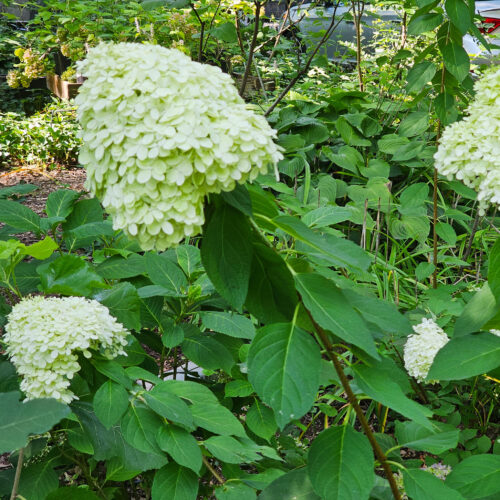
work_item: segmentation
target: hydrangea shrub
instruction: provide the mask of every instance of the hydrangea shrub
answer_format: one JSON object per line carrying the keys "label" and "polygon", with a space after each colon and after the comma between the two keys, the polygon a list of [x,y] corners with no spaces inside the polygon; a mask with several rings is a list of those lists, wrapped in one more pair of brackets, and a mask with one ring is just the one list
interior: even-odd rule
{"label": "hydrangea shrub", "polygon": [[[404,347],[404,359],[405,367],[409,374],[419,382],[423,382],[429,371],[435,357],[438,352],[449,340],[445,332],[431,319],[424,318],[421,323],[413,327],[415,334],[409,335]],[[435,383],[438,381],[427,381],[430,383]]]}
{"label": "hydrangea shrub", "polygon": [[462,121],[453,123],[444,129],[438,150],[435,155],[435,166],[438,171],[450,179],[455,178],[461,181],[478,192],[479,210],[482,215],[489,204],[500,205],[500,169],[498,165],[498,158],[500,151],[498,137],[500,133],[500,112],[498,107],[500,91],[500,69],[497,68],[488,72],[475,84],[476,96],[467,111],[468,115]]}
{"label": "hydrangea shrub", "polygon": [[91,357],[91,350],[98,351],[109,359],[125,353],[123,349],[127,344],[127,330],[111,316],[107,308],[95,300],[89,300],[82,297],[46,298],[42,296],[27,297],[14,306],[8,317],[4,339],[7,345],[7,352],[22,378],[21,387],[28,399],[41,398],[52,398],[68,403],[77,398],[69,389],[72,377],[80,368],[77,353],[82,353],[87,359]]}
{"label": "hydrangea shrub", "polygon": [[138,240],[142,248],[162,250],[200,232],[204,220],[203,205],[206,195],[234,189],[235,185],[254,179],[283,157],[273,141],[276,133],[263,117],[249,110],[239,95],[230,76],[223,73],[219,68],[194,62],[180,51],[157,46],[128,43],[103,43],[89,51],[87,58],[79,64],[78,70],[87,77],[76,100],[84,145],[81,149],[79,159],[87,171],[87,188],[93,192],[112,216],[115,229],[122,229],[130,236]]}

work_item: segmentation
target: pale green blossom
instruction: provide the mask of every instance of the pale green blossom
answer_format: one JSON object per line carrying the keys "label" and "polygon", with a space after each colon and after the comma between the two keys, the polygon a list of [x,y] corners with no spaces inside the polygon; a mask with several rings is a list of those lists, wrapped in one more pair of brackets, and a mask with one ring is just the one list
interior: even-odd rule
{"label": "pale green blossom", "polygon": [[105,306],[94,300],[89,300],[82,297],[46,298],[41,295],[24,299],[14,306],[8,318],[3,339],[7,345],[6,351],[22,378],[21,387],[28,399],[41,398],[52,398],[68,403],[77,398],[68,388],[75,373],[79,371],[78,355],[79,351],[87,358],[91,357],[91,351],[98,351],[108,359],[124,353],[123,347],[127,345],[127,330],[111,316]]}
{"label": "pale green blossom", "polygon": [[[409,335],[404,348],[404,359],[405,367],[409,374],[419,382],[423,382],[426,378],[435,357],[437,353],[449,340],[445,332],[431,319],[424,318],[421,323],[413,327],[415,334]],[[435,383],[438,381],[427,381],[430,383]]]}
{"label": "pale green blossom", "polygon": [[107,211],[113,216],[114,229],[123,229],[129,236],[137,238],[143,249],[164,249],[200,232],[204,220],[203,205],[206,194],[233,190],[236,184],[251,181],[283,157],[273,140],[276,134],[269,126],[265,118],[249,110],[239,96],[230,76],[215,67],[194,62],[182,52],[154,45],[126,43],[112,44],[103,43],[89,51],[87,59],[79,64],[78,71],[87,77],[76,100],[84,144],[79,159],[87,171],[87,186],[102,202]]}
{"label": "pale green blossom", "polygon": [[500,204],[500,168],[498,160],[500,153],[500,69],[497,67],[484,75],[475,85],[476,94],[474,100],[466,111],[468,115],[462,121],[453,123],[444,129],[438,150],[434,157],[436,169],[450,179],[455,178],[462,181],[468,186],[477,191],[480,213],[484,214],[486,208],[491,204],[496,205]]}

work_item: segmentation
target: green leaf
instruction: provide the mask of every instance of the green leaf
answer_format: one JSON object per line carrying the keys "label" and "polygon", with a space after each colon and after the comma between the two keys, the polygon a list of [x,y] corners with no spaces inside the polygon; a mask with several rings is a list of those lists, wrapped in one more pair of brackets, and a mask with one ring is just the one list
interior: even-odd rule
{"label": "green leaf", "polygon": [[371,398],[429,429],[433,430],[435,426],[426,418],[432,416],[432,411],[405,396],[404,392],[396,382],[387,378],[387,374],[377,368],[377,365],[370,367],[366,365],[356,365],[353,369],[355,373],[355,381],[359,388],[367,395]]}
{"label": "green leaf", "polygon": [[348,301],[350,305],[356,309],[366,322],[376,325],[384,332],[392,333],[402,337],[412,332],[412,326],[408,319],[399,312],[395,304],[370,296],[365,295],[358,293],[356,289],[346,289],[341,290],[343,295]]}
{"label": "green leaf", "polygon": [[234,23],[227,22],[218,26],[210,31],[210,33],[215,39],[230,43],[234,43],[238,41],[236,29]]}
{"label": "green leaf", "polygon": [[123,417],[121,426],[124,438],[129,444],[141,451],[149,453],[160,453],[156,439],[157,430],[161,427],[162,421],[158,416],[149,409],[139,406],[130,405],[128,411]]}
{"label": "green leaf", "polygon": [[[223,191],[221,194],[222,199],[228,204],[237,209],[245,215],[249,217],[253,217],[252,206],[252,202],[248,191],[245,185],[240,184],[236,184],[236,187],[231,191]],[[195,248],[198,250],[195,246],[190,248]]]}
{"label": "green leaf", "polygon": [[201,333],[199,329],[193,325],[189,325],[190,328],[184,329],[185,335],[184,340],[182,343],[182,351],[188,358],[201,367],[212,370],[222,369],[228,373],[230,373],[235,361],[231,353],[224,344],[220,342],[210,334]]}
{"label": "green leaf", "polygon": [[97,198],[90,198],[88,199],[83,199],[75,203],[70,214],[66,218],[66,222],[63,223],[62,227],[65,232],[90,223],[103,221],[103,210]]}
{"label": "green leaf", "polygon": [[328,155],[328,158],[343,169],[353,172],[354,174],[358,174],[360,168],[364,167],[364,159],[360,152],[353,147],[345,145],[345,146],[340,147],[337,153]]}
{"label": "green leaf", "polygon": [[245,339],[253,339],[255,335],[255,328],[251,320],[245,316],[230,312],[212,311],[204,311],[199,313],[203,326],[213,331],[233,337]]}
{"label": "green leaf", "polygon": [[7,393],[0,393],[0,408],[9,410],[0,412],[0,453],[10,452],[26,446],[29,434],[42,434],[50,429],[70,413],[68,406],[53,399],[37,399],[28,401],[24,403],[19,402],[19,392],[9,392]]}
{"label": "green leaf", "polygon": [[96,369],[98,371],[107,377],[121,385],[130,390],[132,386],[131,382],[124,369],[119,363],[113,360],[109,360],[97,359],[93,358],[90,362]]}
{"label": "green leaf", "polygon": [[75,202],[80,197],[80,193],[74,190],[60,189],[49,194],[46,205],[45,211],[49,217],[61,217],[65,219],[71,212]]}
{"label": "green leaf", "polygon": [[24,498],[31,500],[46,500],[47,496],[59,486],[58,475],[54,470],[54,466],[56,466],[55,459],[46,459],[42,462],[33,464],[23,468],[19,485],[19,494]]}
{"label": "green leaf", "polygon": [[316,322],[323,328],[331,332],[344,341],[355,345],[373,357],[379,358],[376,347],[369,330],[361,317],[352,307],[334,283],[319,274],[311,273],[303,273],[295,276],[298,291],[306,307],[310,312]]}
{"label": "green leaf", "polygon": [[83,487],[78,487],[75,486],[71,487],[66,487],[60,488],[54,491],[47,496],[44,500],[99,500],[99,497],[95,493],[88,489]]}
{"label": "green leaf", "polygon": [[282,430],[290,420],[301,417],[312,407],[319,385],[319,377],[321,369],[320,360],[321,356],[319,347],[310,335],[301,329],[294,322],[273,324],[260,329],[251,344],[248,356],[248,377],[260,398],[274,410],[277,423]]}
{"label": "green leaf", "polygon": [[87,262],[77,255],[71,254],[66,254],[49,263],[40,265],[37,269],[41,282],[41,289],[46,293],[58,294],[70,296],[74,295],[79,296],[89,296],[97,288],[101,288],[105,286],[104,280],[97,274],[93,270]]}
{"label": "green leaf", "polygon": [[409,448],[420,451],[426,451],[430,453],[438,455],[448,450],[456,448],[458,442],[459,430],[443,431],[433,432],[415,422],[404,422],[396,421],[395,432],[396,437],[400,446],[405,448]]}
{"label": "green leaf", "polygon": [[27,184],[17,184],[17,185],[0,188],[0,199],[4,199],[15,196],[20,195],[27,194],[36,190],[39,189],[37,185]]}
{"label": "green leaf", "polygon": [[113,286],[111,289],[102,291],[93,297],[109,309],[110,313],[121,323],[128,329],[138,331],[141,329],[140,314],[140,299],[135,287],[127,282],[122,282]]}
{"label": "green leaf", "polygon": [[454,122],[458,117],[458,110],[456,106],[456,98],[451,94],[446,92],[442,92],[435,98],[434,103],[435,110],[438,117],[443,123],[445,126],[450,124]]}
{"label": "green leaf", "polygon": [[451,225],[447,223],[443,222],[438,222],[436,225],[436,232],[438,236],[451,246],[455,246],[457,240],[457,236],[455,231]]}
{"label": "green leaf", "polygon": [[445,484],[461,493],[466,499],[481,499],[484,497],[489,497],[496,498],[500,492],[500,455],[485,454],[471,456],[456,465],[446,479]]}
{"label": "green leaf", "polygon": [[174,423],[179,424],[193,431],[195,427],[191,412],[188,406],[178,395],[174,394],[160,382],[152,390],[148,391],[143,394],[147,404],[151,409],[163,417]]}
{"label": "green leaf", "polygon": [[308,473],[315,492],[324,500],[352,500],[367,499],[374,483],[375,478],[373,453],[367,438],[362,434],[357,432],[349,425],[331,427],[320,434],[313,442],[308,455]]}
{"label": "green leaf", "polygon": [[166,258],[154,253],[150,253],[146,255],[146,269],[150,279],[155,284],[171,290],[177,294],[182,294],[186,290],[188,285],[187,278],[177,264]]}
{"label": "green leaf", "polygon": [[214,492],[217,500],[256,500],[256,493],[254,489],[241,482],[237,482],[233,480],[233,482],[227,482],[224,484],[215,488]]}
{"label": "green leaf", "polygon": [[252,259],[251,233],[247,219],[242,213],[229,205],[224,204],[216,208],[204,230],[204,236],[201,249],[201,257],[208,276],[218,292],[237,310],[241,309],[248,292]]}
{"label": "green leaf", "polygon": [[304,223],[310,227],[316,227],[321,228],[330,226],[348,220],[351,215],[351,211],[344,207],[336,206],[324,206],[308,212],[303,215],[302,220]]}
{"label": "green leaf", "polygon": [[163,425],[158,431],[157,441],[160,448],[165,451],[180,465],[191,469],[198,475],[202,465],[202,453],[195,438],[191,434],[184,430],[173,425]]}
{"label": "green leaf", "polygon": [[198,477],[193,471],[187,468],[180,466],[175,463],[170,463],[158,471],[155,475],[152,487],[152,500],[196,500],[198,491]]}
{"label": "green leaf", "polygon": [[419,469],[408,469],[403,472],[405,490],[408,496],[413,500],[464,500],[464,498],[460,493],[449,487],[446,483],[429,472]]}
{"label": "green leaf", "polygon": [[454,331],[454,337],[464,336],[478,331],[492,318],[498,313],[498,307],[494,296],[487,282],[478,293],[476,293],[473,297],[466,305],[462,313],[456,320]]}
{"label": "green leaf", "polygon": [[225,407],[219,404],[209,403],[195,403],[190,408],[193,418],[196,425],[214,433],[226,436],[233,435],[245,438],[246,434],[243,427],[237,418]]}
{"label": "green leaf", "polygon": [[418,13],[414,16],[413,16],[408,25],[408,35],[418,35],[426,32],[431,31],[438,27],[443,22],[443,18],[442,14],[438,13],[427,13],[422,15]]}
{"label": "green leaf", "polygon": [[298,218],[290,216],[278,216],[271,221],[276,227],[286,232],[318,253],[310,250],[310,254],[326,259],[334,266],[350,269],[358,269],[363,271],[367,269],[371,263],[371,259],[366,252],[362,250],[359,246],[348,240],[331,235],[326,235],[322,236],[309,228],[302,222]]}
{"label": "green leaf", "polygon": [[245,397],[250,396],[254,392],[251,384],[247,380],[241,379],[235,379],[237,380],[232,380],[225,384],[225,397]]}
{"label": "green leaf", "polygon": [[279,477],[266,486],[258,497],[258,500],[322,500],[314,491],[306,467],[302,468],[293,470]]}
{"label": "green leaf", "polygon": [[136,254],[133,254],[126,258],[119,256],[114,256],[107,259],[96,267],[96,272],[106,279],[123,279],[137,276],[142,274],[146,274],[146,261],[144,256]]}
{"label": "green leaf", "polygon": [[468,54],[463,47],[453,42],[449,42],[440,50],[443,56],[443,60],[447,70],[461,83],[468,75],[470,70],[470,62]]}
{"label": "green leaf", "polygon": [[20,203],[7,200],[0,200],[0,221],[16,229],[23,231],[31,231],[37,233],[40,231],[40,217],[30,209]]}
{"label": "green leaf", "polygon": [[245,422],[249,429],[256,435],[268,441],[277,431],[277,426],[273,411],[262,403],[256,398],[254,404],[249,409],[246,416]]}
{"label": "green leaf", "polygon": [[436,64],[426,61],[414,65],[408,73],[407,80],[407,93],[420,92],[425,85],[432,80],[437,70]]}
{"label": "green leaf", "polygon": [[445,9],[451,22],[459,31],[463,35],[465,35],[471,25],[471,14],[468,5],[462,0],[446,0],[445,5]]}
{"label": "green leaf", "polygon": [[293,278],[284,260],[273,250],[263,244],[253,242],[253,254],[248,292],[245,302],[246,308],[263,323],[269,323],[287,321],[292,319],[297,300]]}
{"label": "green leaf", "polygon": [[430,380],[461,380],[485,373],[500,366],[500,337],[489,333],[481,333],[477,335],[469,335],[452,338],[437,354],[427,377]]}
{"label": "green leaf", "polygon": [[109,428],[118,422],[128,408],[129,400],[128,392],[120,385],[107,380],[95,393],[93,401],[94,410],[96,415],[106,428]]}
{"label": "green leaf", "polygon": [[429,126],[430,117],[428,112],[412,112],[404,119],[398,129],[398,135],[405,137],[412,137],[420,135],[426,131]]}
{"label": "green leaf", "polygon": [[415,269],[415,273],[416,277],[419,281],[422,281],[431,276],[435,269],[435,265],[429,262],[420,262]]}
{"label": "green leaf", "polygon": [[488,281],[489,287],[496,300],[496,302],[500,304],[500,240],[498,237],[496,242],[490,251],[488,267]]}
{"label": "green leaf", "polygon": [[335,123],[336,128],[342,139],[347,145],[352,146],[370,146],[371,142],[367,139],[363,138],[349,123],[344,116],[340,116]]}

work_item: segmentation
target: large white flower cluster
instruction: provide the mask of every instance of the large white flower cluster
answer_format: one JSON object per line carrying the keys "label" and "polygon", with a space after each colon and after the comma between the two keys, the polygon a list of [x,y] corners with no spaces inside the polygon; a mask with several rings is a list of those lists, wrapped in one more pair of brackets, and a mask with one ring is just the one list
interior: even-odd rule
{"label": "large white flower cluster", "polygon": [[87,58],[79,64],[78,71],[87,77],[76,99],[84,144],[80,151],[79,160],[87,169],[87,186],[101,201],[113,218],[114,229],[123,229],[129,236],[137,238],[143,249],[164,249],[180,242],[184,237],[198,234],[204,221],[203,202],[206,194],[233,190],[236,184],[254,179],[283,157],[273,140],[276,134],[264,118],[248,109],[238,94],[231,77],[216,67],[194,62],[182,52],[157,46],[129,43],[103,43],[89,51]]}
{"label": "large white flower cluster", "polygon": [[48,298],[41,296],[27,297],[14,306],[8,317],[4,339],[7,345],[7,352],[22,378],[21,387],[28,399],[41,398],[52,398],[68,403],[77,398],[68,388],[75,373],[80,369],[77,352],[81,352],[87,358],[91,357],[91,350],[98,351],[109,359],[124,353],[123,347],[127,345],[127,330],[110,315],[108,309],[97,301],[80,297]]}
{"label": "large white flower cluster", "polygon": [[500,204],[500,167],[498,161],[500,150],[500,70],[498,67],[486,73],[475,85],[476,94],[467,111],[468,115],[461,122],[456,122],[445,128],[442,135],[439,147],[434,157],[437,170],[443,175],[461,180],[467,185],[478,192],[478,197],[480,213],[483,214],[489,204]]}
{"label": "large white flower cluster", "polygon": [[[421,323],[413,327],[415,334],[409,335],[404,348],[404,359],[405,367],[410,375],[420,382],[424,381],[429,371],[437,352],[447,343],[449,339],[444,331],[431,319],[424,318]],[[435,383],[438,381],[427,381],[430,383]]]}

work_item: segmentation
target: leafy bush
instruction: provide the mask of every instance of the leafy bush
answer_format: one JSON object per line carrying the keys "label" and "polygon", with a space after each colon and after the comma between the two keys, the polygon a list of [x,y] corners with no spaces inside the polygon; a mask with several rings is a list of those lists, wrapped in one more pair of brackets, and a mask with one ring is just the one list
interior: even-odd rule
{"label": "leafy bush", "polygon": [[77,137],[78,128],[75,115],[75,109],[61,104],[53,104],[48,106],[43,110],[28,117],[24,114],[14,113],[6,113],[0,114],[0,166],[12,166],[24,164],[49,165],[53,163],[62,163],[68,165],[75,163],[80,141]]}

